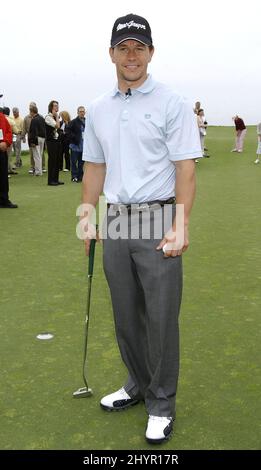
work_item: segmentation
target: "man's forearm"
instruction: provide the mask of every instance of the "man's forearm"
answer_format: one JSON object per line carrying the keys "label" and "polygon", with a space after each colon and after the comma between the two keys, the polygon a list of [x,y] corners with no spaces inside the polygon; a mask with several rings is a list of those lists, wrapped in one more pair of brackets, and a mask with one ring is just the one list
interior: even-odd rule
{"label": "man's forearm", "polygon": [[190,213],[192,208],[196,190],[195,165],[194,160],[189,160],[176,163],[176,204],[184,204],[184,224],[188,226]]}
{"label": "man's forearm", "polygon": [[95,164],[88,161],[85,165],[83,180],[82,191],[82,203],[90,204],[95,208],[98,202],[99,197],[103,191],[104,182],[105,178],[106,170],[106,164]]}

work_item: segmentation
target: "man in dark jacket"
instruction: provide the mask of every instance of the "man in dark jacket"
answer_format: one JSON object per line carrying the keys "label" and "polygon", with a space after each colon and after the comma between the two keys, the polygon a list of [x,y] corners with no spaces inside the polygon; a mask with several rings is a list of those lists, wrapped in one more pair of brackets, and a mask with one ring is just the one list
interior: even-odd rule
{"label": "man in dark jacket", "polygon": [[8,176],[8,163],[7,148],[12,145],[12,132],[11,127],[9,123],[2,112],[2,107],[0,110],[0,208],[17,208],[18,206],[10,201],[8,195],[9,191]]}
{"label": "man in dark jacket", "polygon": [[85,109],[83,106],[79,106],[77,110],[78,116],[69,123],[66,133],[67,133],[70,142],[71,156],[71,178],[72,182],[81,182],[83,175],[83,163],[82,159],[83,145],[83,137],[85,126]]}
{"label": "man in dark jacket", "polygon": [[33,105],[30,109],[30,113],[32,118],[28,134],[28,139],[29,147],[31,147],[33,152],[33,156],[35,165],[34,170],[34,175],[38,176],[42,175],[42,161],[44,148],[45,136],[45,121],[43,116],[39,115],[37,106]]}

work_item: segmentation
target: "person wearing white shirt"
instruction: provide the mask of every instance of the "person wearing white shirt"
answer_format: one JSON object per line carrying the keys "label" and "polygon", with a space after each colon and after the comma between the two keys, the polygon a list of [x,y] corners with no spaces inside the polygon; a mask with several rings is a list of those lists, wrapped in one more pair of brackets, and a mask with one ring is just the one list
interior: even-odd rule
{"label": "person wearing white shirt", "polygon": [[[149,443],[160,443],[171,437],[175,415],[175,406],[179,366],[179,331],[178,324],[182,287],[182,254],[189,246],[188,224],[195,193],[195,168],[194,159],[202,156],[196,122],[192,106],[183,98],[166,86],[155,81],[146,71],[154,53],[150,27],[146,19],[137,15],[130,14],[116,20],[112,31],[110,57],[116,68],[118,83],[112,91],[95,100],[90,106],[85,129],[83,158],[86,162],[83,183],[83,203],[96,207],[100,194],[104,191],[108,206],[107,219],[108,225],[103,234],[104,268],[111,293],[117,338],[122,358],[128,370],[128,379],[121,389],[102,398],[100,405],[105,410],[123,410],[144,400],[148,415],[148,421],[145,436]],[[184,206],[183,240],[180,246],[174,245],[176,227],[175,202]],[[159,221],[166,208],[171,216],[169,229],[156,236],[152,226],[155,221]],[[112,236],[113,228],[119,219],[127,226],[127,236]],[[86,254],[89,255],[90,239],[85,239]],[[149,237],[143,237],[143,231],[149,229]]]}
{"label": "person wearing white shirt", "polygon": [[200,138],[202,152],[204,157],[210,158],[208,157],[210,156],[206,153],[205,152],[205,146],[204,148],[205,138],[207,133],[206,131],[207,127],[207,123],[205,119],[204,112],[204,110],[200,108],[197,113],[197,122],[199,130],[199,134]]}
{"label": "person wearing white shirt", "polygon": [[258,142],[257,149],[256,153],[257,157],[254,163],[258,164],[260,162],[261,146],[261,121],[257,126],[257,134]]}

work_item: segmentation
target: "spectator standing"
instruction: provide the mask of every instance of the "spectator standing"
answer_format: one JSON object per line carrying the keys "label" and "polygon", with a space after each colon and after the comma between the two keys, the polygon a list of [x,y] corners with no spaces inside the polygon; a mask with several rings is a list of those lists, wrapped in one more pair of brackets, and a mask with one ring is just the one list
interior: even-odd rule
{"label": "spectator standing", "polygon": [[[31,114],[31,110],[32,106],[37,106],[35,102],[30,102],[29,107],[29,114],[25,116],[23,126],[22,139],[25,140],[25,136],[28,135],[29,130],[32,117]],[[28,173],[33,175],[35,173],[34,162],[32,147],[30,147],[28,142],[30,157],[30,168],[28,172]],[[45,164],[45,156],[43,151],[42,166],[42,171],[46,173]]]}
{"label": "spectator standing", "polygon": [[83,137],[85,126],[85,110],[84,106],[79,106],[77,109],[77,117],[75,118],[69,123],[67,131],[68,133],[70,143],[71,155],[71,178],[72,182],[81,182],[83,175],[83,162],[82,158],[83,146]]}
{"label": "spectator standing", "polygon": [[204,157],[210,158],[209,157],[209,155],[205,153],[205,149],[204,144],[206,134],[207,124],[205,120],[204,111],[204,110],[200,108],[198,111],[197,116],[197,122],[199,130],[199,134],[200,138],[202,152]]}
{"label": "spectator standing", "polygon": [[57,101],[53,100],[48,104],[48,113],[45,119],[46,139],[46,143],[48,155],[48,186],[55,186],[62,185],[65,183],[59,181],[59,166],[60,146],[58,129],[60,129],[60,124],[58,110],[59,112],[59,105]]}
{"label": "spectator standing", "polygon": [[198,112],[201,108],[201,104],[198,100],[195,104],[194,111],[195,114],[198,115]]}
{"label": "spectator standing", "polygon": [[7,149],[12,146],[12,132],[11,127],[8,121],[2,112],[0,110],[0,208],[9,208],[11,209],[19,207],[17,205],[12,203],[9,199],[9,194],[8,171],[8,160]]}
{"label": "spectator standing", "polygon": [[13,113],[13,117],[17,130],[17,134],[13,135],[13,146],[16,160],[15,163],[15,168],[18,168],[22,166],[21,151],[21,145],[23,138],[22,139],[23,128],[23,124],[24,120],[23,119],[19,114],[19,110],[16,106],[12,109]]}
{"label": "spectator standing", "polygon": [[[4,107],[3,109],[3,113],[8,121],[11,127],[12,133],[12,139],[14,140],[15,137],[18,132],[14,119],[10,116],[10,108],[8,107]],[[18,173],[14,171],[12,167],[12,145],[7,147],[8,163],[8,174],[11,175],[11,174],[15,175]]]}
{"label": "spectator standing", "polygon": [[45,121],[43,117],[38,114],[38,110],[37,106],[33,105],[31,107],[31,117],[32,117],[30,126],[28,134],[28,140],[30,148],[32,148],[34,161],[34,173],[37,177],[42,175],[42,163],[44,147],[45,137]]}
{"label": "spectator standing", "polygon": [[61,149],[60,164],[59,166],[61,171],[63,168],[63,161],[65,161],[65,167],[63,171],[67,172],[70,171],[70,152],[69,143],[70,145],[68,131],[68,126],[71,120],[69,113],[66,111],[61,111],[60,114],[60,120],[61,118],[60,127],[60,131],[61,129],[60,135]]}
{"label": "spectator standing", "polygon": [[242,153],[243,151],[244,140],[246,135],[247,130],[245,125],[243,119],[237,115],[232,118],[234,122],[235,126],[236,137],[235,142],[235,148],[231,150],[231,152],[235,152]]}
{"label": "spectator standing", "polygon": [[256,150],[257,157],[254,163],[258,164],[260,162],[261,146],[261,121],[257,126],[257,131],[258,141],[257,152]]}

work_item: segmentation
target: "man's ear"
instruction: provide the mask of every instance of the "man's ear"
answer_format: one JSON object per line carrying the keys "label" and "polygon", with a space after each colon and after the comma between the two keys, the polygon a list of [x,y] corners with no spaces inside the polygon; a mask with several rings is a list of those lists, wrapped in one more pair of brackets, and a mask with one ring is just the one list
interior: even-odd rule
{"label": "man's ear", "polygon": [[114,48],[110,47],[109,49],[109,53],[111,58],[112,63],[115,63],[114,56]]}
{"label": "man's ear", "polygon": [[150,54],[150,58],[149,62],[150,62],[153,56],[155,48],[154,50],[154,46],[150,46],[149,48]]}

